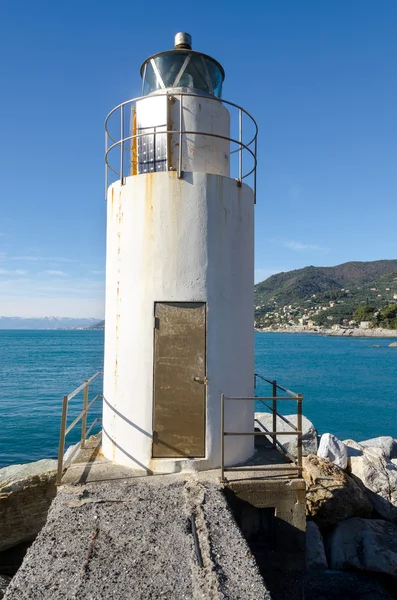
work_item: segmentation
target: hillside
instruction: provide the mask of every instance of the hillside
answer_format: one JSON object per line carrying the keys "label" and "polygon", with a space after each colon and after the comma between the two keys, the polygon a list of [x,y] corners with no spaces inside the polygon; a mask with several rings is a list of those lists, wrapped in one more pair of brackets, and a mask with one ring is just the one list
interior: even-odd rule
{"label": "hillside", "polygon": [[369,262],[350,262],[332,267],[317,267],[309,266],[301,269],[274,275],[255,286],[255,318],[256,326],[266,326],[276,324],[296,323],[301,319],[312,319],[315,324],[321,325],[346,322],[352,319],[353,312],[361,306],[368,305],[378,310],[397,301],[397,260],[381,260]]}

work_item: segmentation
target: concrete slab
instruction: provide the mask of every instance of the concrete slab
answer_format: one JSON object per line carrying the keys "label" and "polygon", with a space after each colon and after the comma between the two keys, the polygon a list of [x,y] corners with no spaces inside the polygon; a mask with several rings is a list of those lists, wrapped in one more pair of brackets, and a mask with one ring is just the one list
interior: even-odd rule
{"label": "concrete slab", "polygon": [[[70,485],[82,485],[92,482],[106,481],[140,477],[144,477],[153,473],[121,466],[115,464],[104,457],[101,451],[101,433],[88,439],[85,448],[78,452],[75,458],[64,474],[61,484]],[[290,461],[280,452],[269,444],[256,448],[255,453],[249,460],[238,466],[225,470],[225,475],[228,482],[243,480],[284,480],[299,479],[298,471]],[[204,481],[220,481],[221,473],[219,468],[214,470],[198,472],[198,476]]]}
{"label": "concrete slab", "polygon": [[[77,534],[81,525],[81,519],[74,524],[67,515],[70,508],[89,505],[108,506],[106,513],[109,522],[113,521],[112,510],[115,516],[115,528],[111,535],[116,538],[124,535],[122,522],[129,519],[130,494],[133,489],[158,490],[149,497],[139,492],[141,510],[135,517],[140,521],[135,526],[144,530],[153,510],[158,514],[158,526],[162,527],[162,512],[158,513],[157,499],[161,497],[161,504],[177,523],[179,518],[175,513],[175,503],[171,501],[171,508],[166,507],[169,490],[175,485],[185,500],[177,506],[185,515],[185,530],[187,514],[186,486],[196,490],[192,497],[206,497],[205,502],[200,509],[202,516],[208,509],[211,514],[204,519],[207,538],[201,538],[209,557],[213,556],[215,546],[221,548],[215,552],[221,556],[229,547],[233,557],[227,569],[232,568],[232,563],[244,561],[247,554],[254,557],[265,582],[264,587],[257,598],[268,598],[266,588],[270,590],[273,600],[302,598],[302,575],[305,563],[305,484],[287,458],[268,443],[262,442],[251,459],[226,473],[227,481],[222,485],[220,469],[174,475],[154,475],[116,465],[104,458],[101,452],[101,436],[92,437],[65,473],[54,509],[58,528],[69,540],[69,530]],[[196,597],[189,587],[185,594],[166,596],[171,598]],[[251,598],[247,595],[240,596],[237,587],[227,598]],[[154,535],[152,539],[154,548],[162,547],[162,539]],[[113,562],[112,551],[106,559],[111,561],[110,573],[118,569]],[[87,586],[87,597],[96,598],[94,588]],[[131,547],[131,561],[135,561],[136,547]],[[207,589],[205,598],[219,598]],[[136,598],[164,597],[160,595],[141,595]],[[240,540],[236,547],[230,545],[237,535]],[[37,558],[30,559],[35,570]],[[52,570],[51,553],[47,559]],[[9,597],[19,599],[27,596],[17,595]],[[191,573],[185,563],[185,575]],[[177,564],[184,560],[177,554]],[[177,567],[170,565],[171,575]],[[239,550],[243,541],[244,547],[242,555]],[[74,496],[71,506],[68,494]],[[218,509],[222,514],[213,518]],[[202,490],[217,490],[209,494]],[[193,512],[198,512],[194,501]],[[173,543],[180,544],[179,536]],[[131,529],[131,536],[137,534]],[[211,570],[219,568],[212,565]],[[91,502],[93,493],[95,501]]]}
{"label": "concrete slab", "polygon": [[114,464],[103,456],[101,449],[101,433],[89,438],[84,449],[79,450],[71,465],[69,465],[64,474],[62,480],[62,485],[69,485],[73,486],[96,482],[115,481],[139,477],[145,477],[147,473],[141,470],[136,470]]}
{"label": "concrete slab", "polygon": [[[255,560],[234,519],[220,486],[213,483],[203,484],[196,475],[179,474],[91,483],[74,486],[61,486],[50,509],[47,523],[29,550],[21,567],[12,581],[5,596],[5,600],[75,600],[85,598],[92,600],[115,599],[191,599],[220,600],[225,597],[234,600],[270,600]],[[196,523],[198,545],[204,566],[199,567],[190,518],[193,514]]]}

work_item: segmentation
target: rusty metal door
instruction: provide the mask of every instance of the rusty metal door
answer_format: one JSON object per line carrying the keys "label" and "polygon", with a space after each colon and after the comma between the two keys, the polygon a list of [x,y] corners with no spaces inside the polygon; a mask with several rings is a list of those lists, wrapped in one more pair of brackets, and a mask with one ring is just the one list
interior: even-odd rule
{"label": "rusty metal door", "polygon": [[154,419],[153,458],[178,457],[205,457],[206,377],[206,303],[168,303],[156,302],[155,308],[154,365]]}

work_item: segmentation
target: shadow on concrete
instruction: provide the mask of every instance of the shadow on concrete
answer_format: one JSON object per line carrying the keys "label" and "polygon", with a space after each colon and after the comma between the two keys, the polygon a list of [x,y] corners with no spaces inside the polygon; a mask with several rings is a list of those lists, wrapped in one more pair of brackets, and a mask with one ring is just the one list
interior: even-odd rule
{"label": "shadow on concrete", "polygon": [[303,598],[303,578],[305,566],[305,531],[281,518],[276,517],[276,507],[257,507],[248,501],[241,498],[231,489],[225,488],[224,492],[235,519],[257,563],[266,587],[269,591],[273,600],[297,600]]}

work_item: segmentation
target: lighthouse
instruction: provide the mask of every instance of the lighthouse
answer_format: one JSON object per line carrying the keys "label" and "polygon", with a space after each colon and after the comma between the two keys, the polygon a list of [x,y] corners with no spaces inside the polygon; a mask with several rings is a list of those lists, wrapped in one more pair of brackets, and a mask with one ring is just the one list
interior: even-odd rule
{"label": "lighthouse", "polygon": [[[167,473],[217,468],[220,463],[221,441],[221,395],[246,398],[254,397],[253,287],[254,283],[254,220],[257,125],[247,111],[221,97],[225,71],[215,59],[193,49],[190,34],[177,33],[174,48],[149,57],[141,66],[142,96],[125,102],[111,111],[106,120],[106,185],[107,207],[105,340],[102,449],[105,457],[116,463],[151,473]],[[253,432],[254,402],[229,401],[225,415],[225,429],[236,432]],[[239,464],[254,453],[253,436],[234,436],[226,439],[225,458],[228,465]]]}

